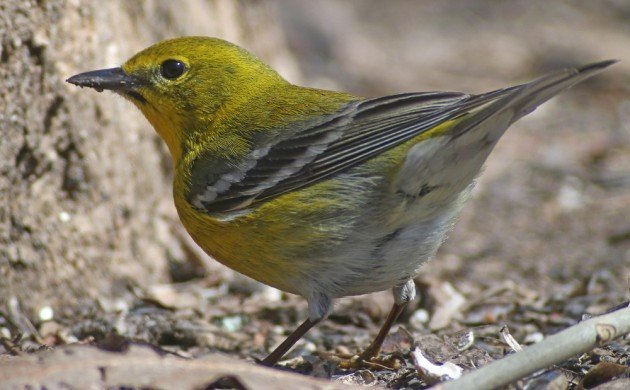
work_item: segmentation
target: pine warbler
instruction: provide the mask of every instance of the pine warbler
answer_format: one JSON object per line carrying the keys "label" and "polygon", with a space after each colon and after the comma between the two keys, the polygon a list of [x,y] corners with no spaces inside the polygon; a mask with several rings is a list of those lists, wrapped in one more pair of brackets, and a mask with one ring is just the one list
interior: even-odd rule
{"label": "pine warbler", "polygon": [[66,80],[72,84],[117,92],[136,105],[167,144],[174,163],[174,201],[182,223],[197,244],[218,261],[235,270],[268,285],[303,297],[308,300],[309,317],[262,362],[273,366],[310,328],[330,314],[334,298],[393,289],[395,304],[375,340],[359,357],[365,361],[377,356],[385,336],[405,305],[416,296],[413,279],[422,264],[432,258],[452,227],[487,156],[510,125],[558,93],[613,64],[612,60],[559,71],[528,83],[479,95],[450,92],[410,93],[367,99],[344,93],[294,86],[245,50],[217,38],[186,37],[160,42],[138,53],[120,67],[81,73]]}

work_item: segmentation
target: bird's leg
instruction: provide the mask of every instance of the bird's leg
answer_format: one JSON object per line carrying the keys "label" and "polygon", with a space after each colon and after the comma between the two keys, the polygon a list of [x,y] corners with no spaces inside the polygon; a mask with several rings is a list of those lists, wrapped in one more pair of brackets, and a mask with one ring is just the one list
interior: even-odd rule
{"label": "bird's leg", "polygon": [[392,288],[395,301],[393,306],[379,332],[368,348],[363,351],[359,356],[359,361],[366,361],[368,362],[376,357],[380,352],[382,345],[392,326],[409,302],[415,298],[416,291],[413,280],[409,280],[403,285]]}
{"label": "bird's leg", "polygon": [[332,299],[327,295],[319,293],[314,293],[308,298],[309,317],[295,330],[275,349],[263,360],[261,362],[262,365],[269,366],[273,366],[291,349],[296,342],[314,326],[322,320],[326,318],[332,309]]}
{"label": "bird's leg", "polygon": [[405,308],[406,303],[400,305],[395,303],[389,313],[384,323],[380,329],[379,332],[372,342],[359,356],[359,360],[365,361],[369,361],[376,357],[380,352],[382,345],[384,341],[395,321]]}
{"label": "bird's leg", "polygon": [[297,341],[315,325],[321,320],[312,321],[310,318],[308,318],[296,329],[275,349],[263,360],[261,362],[262,365],[268,366],[272,366],[276,364],[291,348]]}

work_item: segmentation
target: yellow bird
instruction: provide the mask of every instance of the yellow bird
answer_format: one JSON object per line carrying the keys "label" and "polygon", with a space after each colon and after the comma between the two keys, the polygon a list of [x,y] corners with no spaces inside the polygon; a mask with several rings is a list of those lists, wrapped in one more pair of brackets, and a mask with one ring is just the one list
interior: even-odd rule
{"label": "yellow bird", "polygon": [[135,55],[120,67],[81,73],[66,80],[75,85],[116,92],[136,105],[167,144],[174,163],[174,201],[181,220],[196,243],[215,259],[233,269],[270,286],[304,297],[308,302],[309,316],[287,339],[261,362],[273,366],[310,328],[329,315],[335,298],[392,289],[396,301],[377,337],[359,357],[365,361],[377,356],[390,327],[415,294],[414,279],[421,265],[432,258],[454,224],[489,153],[511,124],[566,88],[587,79],[616,61],[610,60],[552,73],[528,83],[477,95],[449,92],[408,93],[368,99],[338,92],[295,86],[283,79],[277,72],[238,46],[216,38],[186,37],[159,42]]}

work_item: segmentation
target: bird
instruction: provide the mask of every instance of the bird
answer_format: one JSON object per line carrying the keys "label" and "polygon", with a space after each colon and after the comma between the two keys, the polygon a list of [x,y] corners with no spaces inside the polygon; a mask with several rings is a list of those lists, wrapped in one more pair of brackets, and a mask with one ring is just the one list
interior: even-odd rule
{"label": "bird", "polygon": [[113,91],[136,105],[167,145],[174,165],[173,198],[181,222],[195,242],[208,254],[226,266],[270,286],[304,297],[308,303],[308,317],[260,363],[273,367],[307,331],[332,313],[334,299],[392,289],[394,304],[373,342],[358,355],[360,361],[375,360],[392,325],[416,294],[414,279],[423,264],[433,258],[455,223],[490,152],[509,126],[560,92],[591,77],[617,61],[608,60],[556,71],[526,83],[481,94],[453,92],[421,92],[366,98],[346,93],[293,85],[247,50],[221,39],[195,36],[163,40],[137,53],[119,67],[84,72],[68,78],[67,82],[82,87]]}

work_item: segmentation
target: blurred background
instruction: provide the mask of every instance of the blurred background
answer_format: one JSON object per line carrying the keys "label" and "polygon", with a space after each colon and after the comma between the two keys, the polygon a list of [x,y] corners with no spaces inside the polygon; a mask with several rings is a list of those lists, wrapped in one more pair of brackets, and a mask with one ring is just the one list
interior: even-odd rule
{"label": "blurred background", "polygon": [[[532,304],[577,319],[584,313],[597,313],[628,298],[630,264],[630,2],[622,0],[570,1],[343,0],[248,1],[204,0],[173,2],[156,0],[96,2],[51,0],[38,2],[6,0],[0,4],[0,95],[2,99],[0,246],[0,303],[9,317],[32,321],[38,330],[51,321],[69,328],[75,338],[116,328],[107,313],[122,312],[133,318],[133,300],[147,297],[165,307],[184,310],[186,320],[213,324],[200,342],[198,332],[180,330],[204,350],[223,349],[249,355],[252,350],[262,353],[306,314],[302,301],[244,280],[209,259],[185,236],[172,205],[169,156],[149,125],[130,104],[113,95],[80,90],[63,82],[77,72],[119,65],[132,54],[161,39],[185,35],[214,35],[244,46],[296,84],[342,90],[368,97],[411,91],[445,90],[479,93],[528,81],[549,71],[611,58],[621,61],[594,78],[562,94],[513,126],[494,150],[455,231],[416,282],[425,296],[402,319],[414,329],[459,329],[467,324],[496,323],[513,318],[516,308]],[[330,324],[314,331],[304,347],[324,349],[339,342],[333,335],[340,332],[334,325],[351,323],[363,330],[359,346],[383,319],[391,298],[387,293],[341,300]],[[118,332],[152,339],[138,318]],[[481,296],[498,297],[492,305],[475,301]],[[164,322],[164,332],[179,323],[177,319]],[[443,302],[460,302],[448,309]]]}

